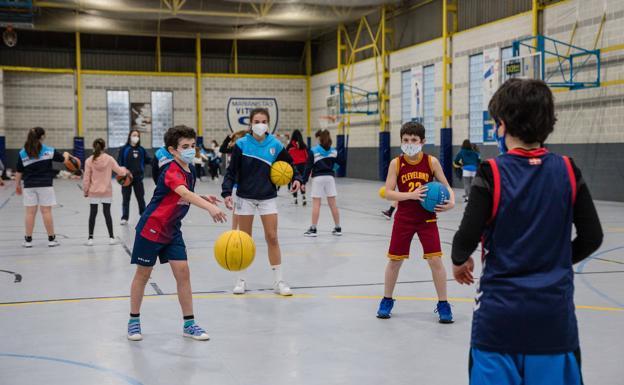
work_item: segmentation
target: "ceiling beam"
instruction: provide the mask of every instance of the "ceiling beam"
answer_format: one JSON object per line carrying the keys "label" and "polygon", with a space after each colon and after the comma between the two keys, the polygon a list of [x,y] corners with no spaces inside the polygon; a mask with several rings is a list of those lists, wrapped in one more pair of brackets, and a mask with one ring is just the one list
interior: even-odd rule
{"label": "ceiling beam", "polygon": [[[33,6],[40,8],[65,9],[78,11],[93,10],[115,13],[125,13],[156,14],[161,14],[162,10],[158,8],[134,7],[122,5],[122,6],[109,7],[101,5],[93,5],[86,8],[74,3],[63,3],[52,1],[39,1],[35,0]],[[196,16],[216,17],[247,18],[254,19],[259,16],[253,13],[243,12],[208,11],[200,10],[185,10],[179,9],[175,11],[175,5],[182,7],[186,1],[177,1],[172,4],[168,0],[163,0],[169,9],[176,13],[181,15]]]}

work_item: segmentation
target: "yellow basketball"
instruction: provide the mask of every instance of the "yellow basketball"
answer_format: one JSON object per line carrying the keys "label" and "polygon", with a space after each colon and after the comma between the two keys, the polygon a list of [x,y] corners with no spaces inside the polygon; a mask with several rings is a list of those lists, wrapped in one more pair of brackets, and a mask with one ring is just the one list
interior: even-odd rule
{"label": "yellow basketball", "polygon": [[255,244],[251,236],[244,232],[239,230],[232,230],[224,233],[216,240],[214,247],[214,256],[220,266],[225,269],[231,271],[237,271],[245,269],[253,262],[255,255]]}
{"label": "yellow basketball", "polygon": [[387,198],[386,197],[386,190],[385,186],[382,186],[379,190],[379,196],[383,199]]}
{"label": "yellow basketball", "polygon": [[270,176],[272,183],[278,186],[282,186],[286,185],[291,182],[294,173],[291,165],[284,161],[277,161],[272,165],[271,170]]}

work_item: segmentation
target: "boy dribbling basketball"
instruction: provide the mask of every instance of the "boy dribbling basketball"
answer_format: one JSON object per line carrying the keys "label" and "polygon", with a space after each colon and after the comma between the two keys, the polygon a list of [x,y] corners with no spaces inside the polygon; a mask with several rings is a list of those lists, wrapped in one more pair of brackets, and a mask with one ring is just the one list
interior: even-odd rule
{"label": "boy dribbling basketball", "polygon": [[392,160],[389,167],[385,187],[387,200],[398,201],[398,208],[395,216],[388,256],[389,260],[385,272],[384,297],[379,306],[377,317],[384,319],[389,318],[395,301],[392,297],[399,271],[404,260],[409,258],[410,246],[413,236],[417,233],[423,248],[423,258],[428,260],[439,301],[435,310],[438,314],[440,323],[453,323],[450,305],[447,300],[446,273],[441,257],[442,253],[437,223],[436,213],[427,211],[420,204],[427,190],[426,184],[436,179],[444,185],[450,193],[450,198],[445,204],[436,206],[435,212],[447,211],[454,207],[454,193],[447,181],[439,161],[434,157],[423,152],[422,147],[425,142],[425,129],[420,123],[408,122],[403,125],[400,130],[402,155]]}

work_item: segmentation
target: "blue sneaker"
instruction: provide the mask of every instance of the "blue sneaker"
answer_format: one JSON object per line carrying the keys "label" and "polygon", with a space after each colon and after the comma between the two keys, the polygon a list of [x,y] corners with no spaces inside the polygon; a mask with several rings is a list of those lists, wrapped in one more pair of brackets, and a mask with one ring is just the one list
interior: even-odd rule
{"label": "blue sneaker", "polygon": [[439,323],[447,324],[452,323],[454,322],[450,304],[447,302],[438,302],[437,307],[433,312],[438,313],[439,319]]}
{"label": "blue sneaker", "polygon": [[184,337],[187,337],[202,341],[209,340],[209,337],[205,330],[196,324],[192,324],[187,327],[184,327],[183,332]]}
{"label": "blue sneaker", "polygon": [[392,318],[391,317],[391,311],[393,307],[395,300],[393,299],[389,299],[384,297],[381,302],[377,313],[377,318],[384,319]]}
{"label": "blue sneaker", "polygon": [[142,338],[140,322],[129,322],[128,325],[128,332],[127,336],[128,340],[134,341],[138,341],[142,340]]}

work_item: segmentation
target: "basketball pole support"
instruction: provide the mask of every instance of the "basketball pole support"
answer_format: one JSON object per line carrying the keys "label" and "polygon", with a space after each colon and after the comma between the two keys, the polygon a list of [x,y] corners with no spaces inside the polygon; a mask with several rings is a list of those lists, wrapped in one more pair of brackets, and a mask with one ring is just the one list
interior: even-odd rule
{"label": "basketball pole support", "polygon": [[[384,180],[390,160],[389,99],[389,84],[390,80],[389,63],[390,51],[387,45],[388,35],[393,32],[386,27],[386,6],[381,6],[380,11],[380,18],[376,30],[372,28],[366,17],[360,18],[354,37],[352,39],[344,24],[340,24],[337,30],[337,75],[340,88],[349,89],[353,87],[355,69],[357,54],[366,51],[372,51],[375,65],[376,80],[379,102],[379,163],[379,177]],[[344,93],[344,101],[347,106],[339,106],[341,110],[346,110],[346,114],[341,114],[338,121],[337,152],[345,158],[345,165],[337,170],[337,176],[342,177],[346,176],[348,153],[348,144],[351,122],[353,102],[351,95]],[[362,45],[360,40],[363,34],[367,34],[370,42]]]}
{"label": "basketball pole support", "polygon": [[306,129],[307,145],[309,149],[311,146],[311,137],[312,133],[311,122],[311,87],[312,65],[312,59],[311,40],[307,40],[305,44],[305,58],[306,80]]}
{"label": "basketball pole support", "polygon": [[196,57],[196,71],[195,75],[196,81],[196,112],[197,136],[196,145],[201,148],[203,145],[203,138],[202,115],[202,75],[201,52],[201,37],[198,32],[195,39]]}
{"label": "basketball pole support", "polygon": [[75,56],[76,60],[75,64],[76,68],[75,73],[75,86],[76,110],[77,108],[76,119],[77,134],[73,139],[73,150],[72,152],[74,156],[80,159],[82,168],[84,168],[85,158],[84,136],[83,135],[84,131],[83,122],[83,106],[82,83],[81,49],[81,43],[80,32],[76,31],[75,34]]}
{"label": "basketball pole support", "polygon": [[[444,173],[450,185],[453,186],[453,168],[452,163],[453,159],[452,140],[452,118],[453,110],[450,104],[453,86],[450,76],[452,65],[452,52],[450,44],[452,39],[453,34],[457,31],[458,22],[457,13],[457,0],[443,0],[442,23],[443,52],[442,67],[443,67],[442,86],[442,104],[443,112],[442,127],[440,130],[440,162]],[[453,28],[449,31],[449,14],[451,16]]]}

